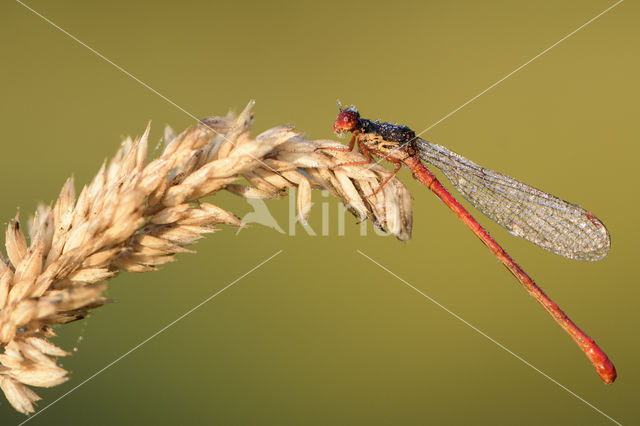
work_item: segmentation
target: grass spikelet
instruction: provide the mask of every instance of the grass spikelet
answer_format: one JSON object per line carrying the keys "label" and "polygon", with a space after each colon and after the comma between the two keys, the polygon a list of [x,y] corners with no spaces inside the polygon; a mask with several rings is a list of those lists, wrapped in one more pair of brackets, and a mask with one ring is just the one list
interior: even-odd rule
{"label": "grass spikelet", "polygon": [[[156,270],[158,266],[174,261],[176,253],[193,253],[188,247],[206,234],[215,231],[219,225],[244,226],[238,217],[220,207],[199,199],[223,190],[248,198],[273,198],[287,194],[288,188],[297,188],[298,217],[305,222],[311,211],[312,189],[325,189],[340,199],[358,220],[369,219],[403,241],[410,237],[412,223],[410,194],[395,177],[375,195],[370,196],[390,173],[379,165],[340,165],[364,160],[360,153],[317,149],[330,146],[342,146],[333,141],[304,139],[289,126],[275,127],[253,138],[250,134],[252,119],[251,104],[239,116],[211,117],[177,135],[167,128],[165,150],[155,159],[147,161],[149,126],[140,138],[125,140],[111,161],[103,164],[92,181],[76,195],[73,177],[67,180],[53,206],[40,205],[28,224],[28,240],[22,227],[19,213],[8,224],[5,235],[6,256],[0,256],[0,366],[0,388],[15,409],[26,414],[34,413],[34,404],[41,398],[28,386],[51,387],[67,381],[67,371],[56,363],[56,358],[69,354],[49,341],[56,335],[52,327],[86,317],[91,310],[108,302],[102,295],[106,287],[105,281],[124,271],[143,272]],[[245,178],[251,185],[239,185],[238,178]]]}

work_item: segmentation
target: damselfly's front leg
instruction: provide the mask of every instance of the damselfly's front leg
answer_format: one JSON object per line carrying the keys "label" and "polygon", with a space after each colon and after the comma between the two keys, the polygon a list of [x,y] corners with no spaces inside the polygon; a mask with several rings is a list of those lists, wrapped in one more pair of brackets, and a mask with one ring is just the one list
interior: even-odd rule
{"label": "damselfly's front leg", "polygon": [[349,147],[319,147],[314,150],[314,151],[323,150],[330,150],[344,152],[348,152],[353,151],[358,133],[359,132],[353,132],[350,142],[348,146]]}
{"label": "damselfly's front leg", "polygon": [[[359,132],[353,132],[348,148],[331,147],[321,148],[316,148],[316,150],[331,150],[345,152],[349,152],[353,150],[357,141],[359,151],[365,156],[366,160],[362,161],[355,161],[342,163],[334,167],[339,167],[355,165],[366,165],[374,162],[372,155],[372,151],[360,140],[358,138]],[[374,152],[374,154],[396,165],[395,169],[391,173],[380,185],[374,192],[366,197],[371,197],[377,194],[399,171],[402,167],[403,163],[399,160],[379,152]]]}
{"label": "damselfly's front leg", "polygon": [[321,148],[316,148],[316,150],[330,150],[344,152],[350,152],[354,149],[356,141],[358,142],[358,147],[360,152],[365,156],[366,160],[362,161],[355,161],[342,163],[333,167],[338,167],[354,165],[365,165],[374,161],[371,155],[371,151],[362,143],[357,139],[359,132],[354,132],[348,147],[346,148],[331,147]]}

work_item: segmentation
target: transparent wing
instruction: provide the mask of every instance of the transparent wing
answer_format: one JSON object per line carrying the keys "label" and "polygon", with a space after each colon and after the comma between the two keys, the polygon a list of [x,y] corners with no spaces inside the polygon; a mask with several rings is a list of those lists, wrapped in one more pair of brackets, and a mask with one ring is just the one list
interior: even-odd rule
{"label": "transparent wing", "polygon": [[500,173],[482,167],[442,146],[418,139],[416,145],[421,159],[441,170],[466,200],[488,217],[512,233],[556,254],[572,259],[591,261],[600,260],[606,256],[610,247],[610,238],[605,226],[593,215],[576,204],[572,204]]}

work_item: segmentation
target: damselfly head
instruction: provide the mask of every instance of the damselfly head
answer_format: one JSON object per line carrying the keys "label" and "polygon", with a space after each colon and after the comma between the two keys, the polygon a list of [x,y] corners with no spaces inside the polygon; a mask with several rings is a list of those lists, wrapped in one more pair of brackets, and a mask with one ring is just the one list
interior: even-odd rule
{"label": "damselfly head", "polygon": [[352,106],[344,110],[338,102],[340,112],[334,123],[334,133],[341,134],[355,130],[358,124],[360,117],[359,113],[356,108]]}

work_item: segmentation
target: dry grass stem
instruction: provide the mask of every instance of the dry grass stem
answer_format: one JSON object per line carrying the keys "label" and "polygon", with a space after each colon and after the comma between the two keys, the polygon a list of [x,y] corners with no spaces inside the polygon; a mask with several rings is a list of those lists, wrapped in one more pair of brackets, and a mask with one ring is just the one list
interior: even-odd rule
{"label": "dry grass stem", "polygon": [[[51,387],[67,381],[67,371],[56,363],[56,357],[69,355],[48,340],[55,335],[54,326],[85,318],[90,310],[109,301],[102,296],[106,286],[103,282],[123,271],[146,272],[172,261],[176,253],[193,252],[186,248],[219,225],[245,226],[238,217],[215,205],[198,200],[225,189],[243,197],[274,198],[285,194],[288,188],[297,188],[298,218],[304,222],[310,213],[312,189],[326,189],[341,200],[358,220],[369,219],[403,241],[410,237],[412,221],[410,194],[395,177],[375,195],[370,196],[390,172],[378,165],[340,165],[364,159],[359,153],[317,149],[329,146],[344,147],[333,141],[307,141],[288,126],[275,127],[252,139],[249,132],[252,121],[251,104],[239,116],[211,117],[178,135],[166,130],[164,152],[148,163],[146,146],[150,128],[137,140],[126,139],[110,163],[104,163],[93,180],[76,195],[72,177],[65,183],[53,207],[40,205],[28,224],[28,239],[17,215],[6,228],[6,256],[0,256],[0,344],[4,350],[0,357],[0,387],[15,409],[26,414],[32,413],[39,396],[28,386]],[[236,183],[243,176],[250,185]]]}

